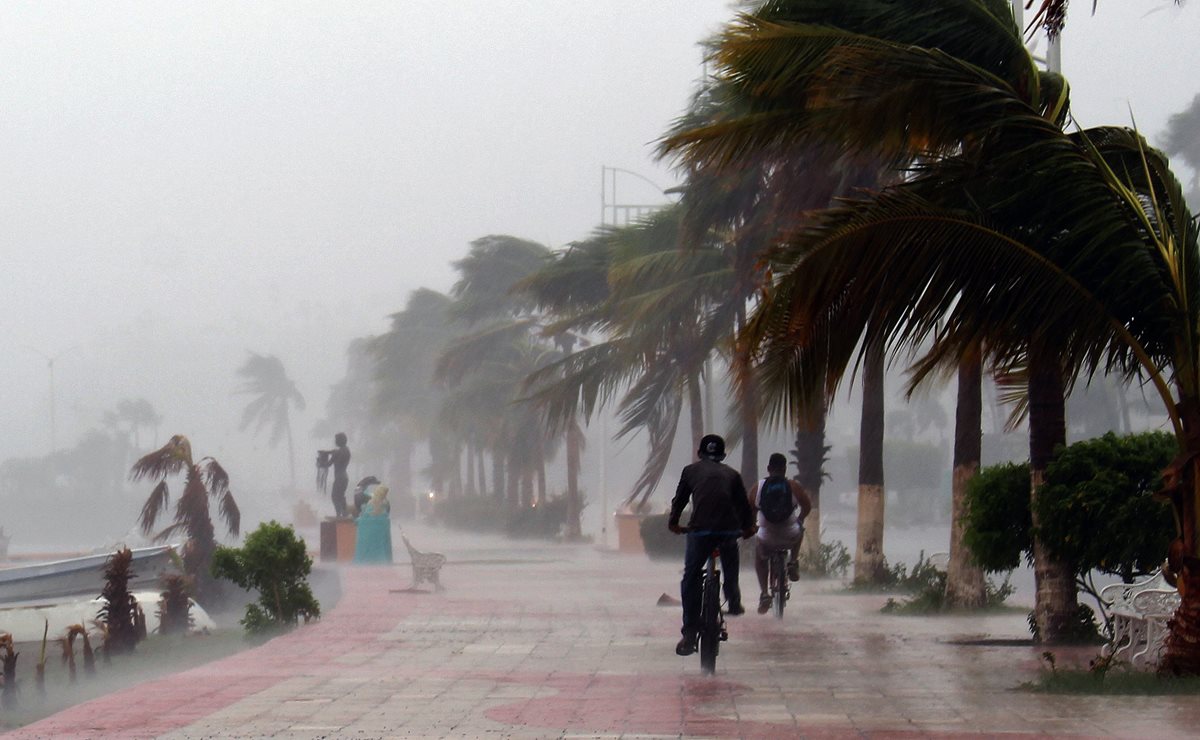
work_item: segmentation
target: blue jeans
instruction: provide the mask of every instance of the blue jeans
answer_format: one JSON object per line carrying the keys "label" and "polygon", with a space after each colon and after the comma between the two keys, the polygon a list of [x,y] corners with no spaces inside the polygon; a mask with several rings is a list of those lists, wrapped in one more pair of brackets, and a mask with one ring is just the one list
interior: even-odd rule
{"label": "blue jeans", "polygon": [[684,568],[681,584],[681,597],[683,608],[683,624],[681,632],[685,635],[695,635],[700,627],[700,615],[702,599],[702,581],[708,558],[715,548],[719,550],[726,602],[730,605],[741,604],[740,592],[738,584],[739,560],[738,539],[741,533],[734,531],[697,531],[687,533]]}

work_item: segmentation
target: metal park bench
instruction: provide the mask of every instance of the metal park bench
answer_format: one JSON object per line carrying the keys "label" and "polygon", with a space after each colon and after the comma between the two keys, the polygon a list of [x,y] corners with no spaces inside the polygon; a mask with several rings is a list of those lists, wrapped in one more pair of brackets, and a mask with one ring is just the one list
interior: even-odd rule
{"label": "metal park bench", "polygon": [[1159,661],[1167,634],[1167,622],[1180,604],[1179,592],[1168,584],[1160,570],[1152,577],[1133,584],[1118,583],[1104,587],[1100,592],[1101,599],[1109,604],[1112,630],[1112,640],[1104,649],[1105,654],[1127,661],[1135,667],[1155,666]]}
{"label": "metal park bench", "polygon": [[445,555],[438,553],[424,553],[417,550],[412,546],[406,536],[402,535],[402,539],[410,556],[413,572],[413,582],[411,588],[416,588],[421,582],[428,582],[438,591],[444,590],[439,578],[440,570],[446,560]]}

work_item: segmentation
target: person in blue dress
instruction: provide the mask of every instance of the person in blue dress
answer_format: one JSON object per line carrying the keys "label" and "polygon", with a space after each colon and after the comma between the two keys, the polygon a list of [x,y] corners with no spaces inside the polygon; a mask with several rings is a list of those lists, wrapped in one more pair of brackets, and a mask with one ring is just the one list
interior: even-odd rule
{"label": "person in blue dress", "polygon": [[357,517],[357,532],[354,562],[367,564],[392,563],[392,547],[390,526],[390,505],[387,499],[388,486],[379,485],[372,488],[370,492],[370,499],[362,508]]}

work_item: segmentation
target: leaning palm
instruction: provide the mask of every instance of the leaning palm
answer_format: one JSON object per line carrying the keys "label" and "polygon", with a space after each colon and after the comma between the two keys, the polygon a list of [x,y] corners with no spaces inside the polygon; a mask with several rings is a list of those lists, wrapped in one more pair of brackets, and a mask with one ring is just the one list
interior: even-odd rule
{"label": "leaning palm", "polygon": [[273,447],[286,438],[288,452],[290,483],[295,486],[295,451],[289,412],[294,408],[299,411],[305,410],[305,402],[294,381],[288,376],[281,360],[276,356],[251,352],[237,372],[244,382],[238,389],[238,393],[253,396],[244,409],[240,426],[243,430],[253,425],[256,433],[270,427],[269,444]]}
{"label": "leaning palm", "polygon": [[[824,148],[851,162],[882,162],[906,169],[916,162],[941,167],[947,158],[964,158],[968,167],[1010,150],[1020,151],[1026,129],[1059,131],[1066,112],[1066,89],[1060,77],[1039,72],[1025,48],[1007,3],[997,0],[948,0],[881,3],[850,0],[773,0],[751,16],[743,16],[724,33],[713,56],[720,71],[720,93],[731,100],[726,115],[700,125],[681,128],[665,141],[664,151],[681,155],[687,167],[723,171],[770,162],[786,173],[794,162]],[[823,327],[832,345],[808,359],[808,367],[792,369],[807,387],[832,391],[845,367],[823,367],[817,360],[857,346],[878,347],[885,338],[849,331],[814,316],[808,323]],[[1039,603],[1039,623],[1061,623],[1075,612],[1068,567],[1039,552],[1039,583],[1061,583],[1063,588],[1038,589],[1057,598]],[[1052,404],[1035,403],[1030,449],[1049,449],[1064,427]],[[780,230],[793,231],[798,216],[784,187],[763,195],[780,203]],[[787,409],[793,417],[809,417],[821,394],[810,393]],[[1063,372],[1036,373],[1045,385]],[[804,286],[803,290],[829,290],[837,286]],[[1053,400],[1054,388],[1038,396]],[[926,333],[937,323],[935,319],[925,323]],[[1049,624],[1041,634],[1057,632]],[[886,281],[874,289],[890,289]]]}
{"label": "leaning palm", "polygon": [[146,478],[158,481],[141,511],[140,525],[144,534],[152,533],[158,520],[170,504],[168,479],[180,475],[184,476],[184,488],[175,506],[173,522],[155,535],[156,541],[165,541],[181,534],[187,537],[182,554],[185,572],[194,578],[198,595],[209,595],[215,585],[208,568],[216,545],[213,523],[210,514],[210,498],[215,500],[230,535],[237,536],[240,526],[240,511],[229,488],[229,476],[214,458],[206,457],[194,462],[190,442],[182,435],[175,435],[161,448],[142,457],[131,467],[130,478],[135,481]]}

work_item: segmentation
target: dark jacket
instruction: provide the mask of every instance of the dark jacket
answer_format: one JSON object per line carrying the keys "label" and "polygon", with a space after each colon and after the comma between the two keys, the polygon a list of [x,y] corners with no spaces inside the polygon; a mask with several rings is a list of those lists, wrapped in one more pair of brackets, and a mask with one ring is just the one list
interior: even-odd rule
{"label": "dark jacket", "polygon": [[753,514],[742,479],[737,471],[722,463],[707,459],[703,459],[684,467],[671,508],[669,524],[678,524],[680,517],[690,498],[692,505],[692,512],[688,526],[694,530],[729,531],[743,531],[755,527]]}

